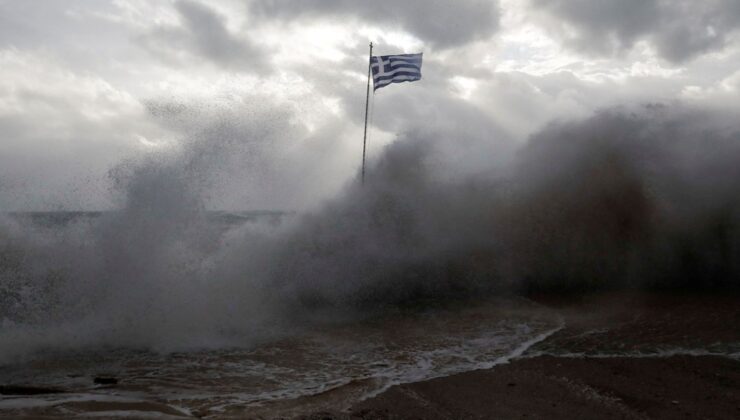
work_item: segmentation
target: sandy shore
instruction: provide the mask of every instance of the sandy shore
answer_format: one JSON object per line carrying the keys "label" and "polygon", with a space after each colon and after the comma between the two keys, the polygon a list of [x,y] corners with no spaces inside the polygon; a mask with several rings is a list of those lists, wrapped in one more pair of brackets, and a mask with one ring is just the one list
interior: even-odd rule
{"label": "sandy shore", "polygon": [[720,357],[702,356],[679,356],[651,359],[610,358],[602,359],[567,359],[543,356],[536,358],[521,360],[486,371],[477,371],[425,382],[394,387],[377,397],[354,406],[351,417],[369,419],[419,418],[430,419],[480,418],[579,419],[681,419],[740,419],[740,363]]}
{"label": "sandy shore", "polygon": [[[565,419],[740,419],[740,295],[680,295],[660,293],[609,293],[574,298],[543,296],[531,298],[545,308],[526,302],[527,313],[534,308],[547,326],[543,340],[527,348],[522,356],[493,367],[420,382],[394,386],[368,400],[363,398],[388,384],[375,378],[362,379],[317,393],[250,406],[228,400],[228,393],[194,399],[189,406],[178,393],[205,392],[227,380],[222,366],[235,366],[251,360],[240,354],[205,354],[218,376],[200,376],[177,370],[175,379],[183,382],[182,387],[168,393],[168,377],[159,371],[173,368],[167,359],[143,359],[117,377],[89,377],[63,359],[38,361],[41,370],[28,371],[48,377],[56,362],[62,364],[68,374],[56,390],[56,383],[25,377],[15,383],[0,384],[0,418],[62,418],[86,416],[105,418],[171,418],[194,417],[218,418],[383,419]],[[390,344],[410,349],[425,335],[421,320],[405,316],[394,322],[383,321],[380,328],[396,328],[403,337],[391,334]],[[509,321],[514,313],[499,304],[493,314],[479,309],[464,316],[457,308],[454,312],[454,330],[501,322],[500,309]],[[298,368],[304,365],[305,348],[294,348],[295,341],[288,348],[274,347],[284,362]],[[187,366],[209,366],[186,354],[171,356]],[[369,339],[368,330],[351,327],[352,341]],[[241,392],[253,382],[232,382],[228,392]],[[92,368],[99,369],[99,362],[92,362]],[[132,363],[125,358],[115,363]],[[224,410],[212,409],[222,403]]]}
{"label": "sandy shore", "polygon": [[740,419],[740,296],[704,296],[624,293],[573,299],[537,298],[541,302],[557,308],[565,323],[565,328],[528,351],[524,357],[488,370],[475,371],[418,383],[395,386],[376,397],[357,404],[347,413],[313,413],[300,418],[433,419],[533,418],[538,419],[667,419],[693,418],[710,419]]}

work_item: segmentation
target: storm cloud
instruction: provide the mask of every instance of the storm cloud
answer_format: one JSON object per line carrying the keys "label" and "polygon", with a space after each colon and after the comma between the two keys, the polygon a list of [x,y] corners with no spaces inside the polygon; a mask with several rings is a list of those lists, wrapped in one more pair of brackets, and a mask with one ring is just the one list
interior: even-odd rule
{"label": "storm cloud", "polygon": [[399,2],[390,0],[382,0],[371,2],[356,0],[310,0],[298,2],[283,0],[257,0],[251,6],[254,13],[261,16],[294,19],[309,17],[315,18],[328,17],[350,17],[360,22],[370,23],[387,28],[400,27],[427,43],[442,48],[450,48],[489,37],[499,29],[499,12],[497,0],[468,0],[452,2],[441,0],[416,0]]}
{"label": "storm cloud", "polygon": [[702,54],[723,49],[740,26],[740,3],[733,0],[694,1],[690,0],[630,0],[618,1],[598,0],[531,0],[532,6],[536,11],[544,13],[549,29],[559,34],[568,45],[580,51],[601,56],[625,52],[635,47],[638,42],[645,41],[662,57],[672,62],[683,62]]}
{"label": "storm cloud", "polygon": [[232,33],[226,26],[226,18],[204,4],[191,0],[178,0],[173,4],[179,18],[179,25],[159,25],[141,38],[141,43],[155,54],[162,55],[166,58],[175,59],[184,52],[192,57],[208,60],[219,66],[244,70],[262,72],[266,71],[268,66],[268,60],[265,52],[254,44],[249,38]]}

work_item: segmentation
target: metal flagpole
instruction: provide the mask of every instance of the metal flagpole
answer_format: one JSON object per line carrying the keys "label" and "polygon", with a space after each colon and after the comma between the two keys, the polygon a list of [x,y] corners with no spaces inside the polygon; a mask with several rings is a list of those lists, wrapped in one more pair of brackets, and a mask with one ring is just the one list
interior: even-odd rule
{"label": "metal flagpole", "polygon": [[362,185],[364,185],[365,175],[365,162],[366,150],[367,134],[368,116],[369,94],[371,74],[371,65],[373,45],[371,41],[369,46],[370,48],[368,67],[368,76],[366,96],[366,103],[365,122],[363,144],[362,167],[362,172],[361,179]]}

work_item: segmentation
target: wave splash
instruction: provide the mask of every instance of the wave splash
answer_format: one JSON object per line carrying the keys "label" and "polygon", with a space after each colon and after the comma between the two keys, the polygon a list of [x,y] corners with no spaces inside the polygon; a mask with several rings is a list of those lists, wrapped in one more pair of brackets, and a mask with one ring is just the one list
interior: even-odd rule
{"label": "wave splash", "polygon": [[142,347],[163,350],[247,345],[302,330],[307,325],[352,319],[410,303],[444,301],[476,295],[647,287],[688,288],[737,288],[740,271],[740,199],[734,181],[740,177],[740,125],[716,113],[671,107],[650,107],[608,110],[582,121],[553,123],[506,157],[492,155],[490,145],[481,146],[475,165],[451,152],[459,139],[422,132],[409,132],[388,147],[371,166],[365,187],[354,183],[317,211],[284,219],[282,223],[215,223],[206,209],[209,179],[219,160],[204,154],[208,141],[195,142],[181,153],[129,162],[111,173],[125,200],[120,210],[47,227],[6,215],[0,217],[0,360],[9,361],[35,352],[106,346]]}

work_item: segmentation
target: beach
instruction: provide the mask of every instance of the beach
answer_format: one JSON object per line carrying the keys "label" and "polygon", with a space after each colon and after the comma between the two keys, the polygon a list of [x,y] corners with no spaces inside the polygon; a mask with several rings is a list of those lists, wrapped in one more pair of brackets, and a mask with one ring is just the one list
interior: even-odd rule
{"label": "beach", "polygon": [[381,419],[408,418],[442,419],[463,418],[596,419],[676,419],[681,418],[734,419],[740,417],[740,363],[719,357],[707,356],[676,356],[661,358],[559,358],[543,356],[520,360],[488,370],[471,372],[421,383],[398,386],[375,398],[356,405],[348,418]]}
{"label": "beach", "polygon": [[631,291],[570,296],[546,295],[453,304],[431,310],[417,310],[316,331],[311,334],[247,349],[161,354],[123,352],[79,354],[36,360],[28,364],[4,368],[0,417],[39,418],[90,416],[120,418],[385,419],[515,419],[667,419],[686,418],[731,419],[740,417],[740,297],[734,294],[686,294]]}
{"label": "beach", "polygon": [[313,413],[300,418],[427,419],[477,418],[582,419],[672,419],[685,418],[732,419],[740,417],[740,323],[740,300],[738,296],[615,293],[587,297],[571,298],[536,297],[539,301],[556,308],[566,321],[564,328],[528,350],[522,357],[486,370],[479,370],[417,383],[395,386],[378,396],[354,405],[348,413]]}

